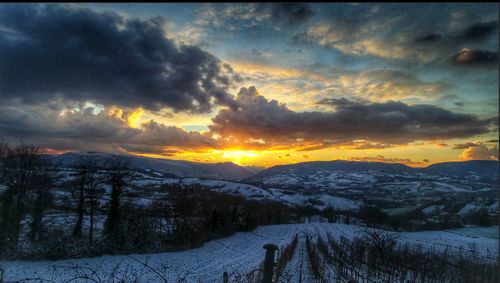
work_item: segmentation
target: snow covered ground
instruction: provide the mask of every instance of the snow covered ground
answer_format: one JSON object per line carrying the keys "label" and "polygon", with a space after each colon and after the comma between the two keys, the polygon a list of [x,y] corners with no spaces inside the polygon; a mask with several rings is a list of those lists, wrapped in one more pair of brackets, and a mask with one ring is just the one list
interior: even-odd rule
{"label": "snow covered ground", "polygon": [[307,249],[305,237],[304,235],[299,235],[298,241],[296,249],[292,258],[285,268],[279,282],[282,283],[288,282],[292,283],[305,282],[314,282],[314,276],[311,271],[310,262],[307,256]]}
{"label": "snow covered ground", "polygon": [[[45,279],[60,282],[79,276],[86,275],[92,278],[98,277],[100,281],[105,282],[126,278],[127,283],[135,278],[140,282],[157,282],[165,279],[169,282],[177,282],[184,279],[188,282],[222,282],[223,273],[227,271],[231,276],[237,273],[246,273],[258,267],[263,262],[265,251],[262,246],[267,243],[273,243],[279,246],[284,246],[291,242],[296,234],[302,235],[307,234],[313,236],[319,235],[325,237],[329,235],[338,239],[342,236],[349,238],[362,235],[364,228],[356,225],[321,223],[306,223],[300,224],[275,225],[259,227],[253,232],[238,233],[226,238],[211,241],[199,248],[185,251],[150,254],[137,254],[53,261],[0,261],[0,267],[5,270],[4,280],[8,282],[17,281],[29,278]],[[498,239],[479,237],[473,238],[450,231],[423,231],[421,232],[398,233],[400,243],[420,244],[425,248],[431,248],[438,250],[463,247],[464,253],[474,247],[483,255],[493,257],[498,256]],[[298,245],[294,257],[286,270],[291,274],[291,269],[302,271],[303,276],[308,276],[307,266],[308,262],[303,260],[306,254],[302,239]],[[298,265],[301,269],[296,269]]]}
{"label": "snow covered ground", "polygon": [[467,227],[449,230],[449,232],[452,232],[471,237],[482,237],[486,238],[499,239],[499,228],[498,226],[494,226],[484,227],[476,226],[478,227]]}

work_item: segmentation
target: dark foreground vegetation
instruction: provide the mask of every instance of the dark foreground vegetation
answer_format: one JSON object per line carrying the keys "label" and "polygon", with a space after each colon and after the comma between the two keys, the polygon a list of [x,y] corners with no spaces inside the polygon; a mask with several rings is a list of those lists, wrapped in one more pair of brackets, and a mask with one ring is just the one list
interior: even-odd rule
{"label": "dark foreground vegetation", "polygon": [[[130,195],[135,192],[128,191],[133,175],[129,164],[117,157],[104,160],[98,160],[92,157],[84,158],[71,170],[72,175],[70,179],[61,180],[59,167],[44,156],[45,149],[24,144],[13,148],[5,144],[0,144],[0,256],[4,258],[48,258],[52,259],[138,252],[152,252],[176,250],[197,247],[212,239],[231,235],[238,231],[250,231],[260,225],[288,223],[298,216],[292,209],[278,202],[259,202],[211,191],[196,184],[190,185],[170,184],[162,186],[158,191],[162,192],[151,205],[143,206],[133,203],[124,195]],[[51,210],[65,211],[75,219],[69,227],[53,226],[44,219],[44,215]],[[63,203],[54,203],[51,191],[56,187],[65,187],[71,194],[70,201]],[[106,218],[102,229],[96,229],[98,217]]]}

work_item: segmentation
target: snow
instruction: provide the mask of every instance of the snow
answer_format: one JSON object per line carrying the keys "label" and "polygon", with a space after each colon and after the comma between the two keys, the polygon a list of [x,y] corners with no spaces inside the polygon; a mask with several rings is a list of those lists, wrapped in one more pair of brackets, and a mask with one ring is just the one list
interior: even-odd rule
{"label": "snow", "polygon": [[499,207],[499,201],[496,201],[488,207],[490,211],[498,211]]}
{"label": "snow", "polygon": [[494,226],[484,227],[477,226],[475,227],[467,227],[448,230],[447,231],[470,237],[482,237],[486,238],[499,239],[499,228],[498,226]]}
{"label": "snow", "polygon": [[295,175],[296,174],[287,174],[289,175],[281,174],[277,174],[272,176],[263,178],[263,183],[266,184],[271,184],[290,185],[294,185],[302,182],[303,180]]}
{"label": "snow", "polygon": [[308,259],[306,241],[304,235],[300,235],[298,238],[298,241],[296,249],[292,258],[285,268],[282,274],[281,282],[285,283],[286,282],[294,283],[305,282],[315,282],[314,276],[311,271],[310,262]]}
{"label": "snow", "polygon": [[[281,194],[277,195],[281,201],[285,202],[290,204],[301,205],[313,204],[313,206],[321,210],[330,207],[341,210],[352,210],[357,209],[361,206],[357,202],[341,197],[334,196],[325,194],[309,195],[295,194]],[[321,204],[315,204],[319,202]]]}
{"label": "snow", "polygon": [[422,208],[422,212],[428,215],[431,215],[437,213],[435,212],[439,213],[445,206],[446,205],[430,205],[423,209]]}
{"label": "snow", "polygon": [[475,211],[482,207],[471,203],[467,203],[458,213],[458,215],[463,216],[467,215],[467,214]]}
{"label": "snow", "polygon": [[179,181],[178,179],[166,178],[153,178],[149,177],[149,178],[140,179],[136,179],[131,182],[135,185],[139,186],[156,185],[169,184],[178,183]]}
{"label": "snow", "polygon": [[[150,267],[156,270],[170,282],[175,282],[181,278],[185,277],[187,282],[216,282],[221,281],[222,275],[226,270],[230,275],[234,272],[247,272],[254,269],[263,262],[265,251],[262,246],[269,242],[283,247],[291,242],[295,235],[308,234],[312,236],[319,235],[325,239],[328,235],[338,239],[342,236],[349,238],[362,235],[364,227],[353,225],[326,223],[306,223],[298,224],[275,225],[259,227],[253,232],[241,232],[229,237],[208,242],[199,248],[178,252],[170,252],[150,254],[137,254],[53,261],[1,261],[0,265],[5,271],[5,281],[16,281],[28,278],[41,277],[58,282],[70,279],[75,275],[71,269],[65,268],[73,265],[90,268],[96,271],[102,281],[110,281],[114,269],[116,277],[127,277],[144,272],[137,282],[159,281],[161,277],[144,266],[141,262],[147,262]],[[475,246],[480,254],[493,257],[498,255],[498,239],[480,237],[474,238],[447,231],[423,231],[419,232],[398,233],[400,243],[420,244],[425,248],[440,250],[451,248],[458,249],[461,245],[465,253]],[[295,254],[304,254],[304,243],[300,241]],[[290,269],[299,264],[300,258],[294,258],[290,264]]]}
{"label": "snow", "polygon": [[182,184],[199,184],[208,187],[212,190],[224,193],[228,193],[234,195],[240,195],[248,199],[255,199],[260,200],[264,199],[271,200],[277,200],[276,197],[269,192],[261,188],[251,185],[242,183],[238,183],[220,180],[216,180],[193,178],[186,178],[182,180]]}
{"label": "snow", "polygon": [[356,202],[346,198],[334,196],[326,194],[304,195],[292,191],[288,191],[280,189],[265,189],[255,186],[247,184],[226,181],[195,178],[182,178],[182,184],[199,184],[208,187],[212,190],[235,195],[240,195],[248,199],[280,201],[288,204],[297,205],[302,205],[313,204],[313,206],[321,210],[330,207],[342,210],[352,210],[357,209],[361,206]]}
{"label": "snow", "polygon": [[[146,263],[156,270],[163,271],[168,282],[175,282],[186,275],[187,282],[215,282],[221,279],[224,271],[231,272],[235,270],[243,272],[260,264],[264,257],[265,252],[262,247],[266,243],[273,243],[279,245],[286,245],[291,238],[297,233],[300,226],[292,225],[282,225],[277,226],[259,227],[255,232],[239,233],[224,239],[210,241],[200,248],[179,252],[173,252],[150,254],[141,254],[126,256],[104,256],[93,258],[86,258],[70,260],[32,262],[28,261],[20,261],[0,262],[0,266],[6,269],[5,280],[10,281],[22,280],[23,278],[44,276],[50,279],[55,278],[59,281],[70,279],[74,274],[66,269],[57,267],[54,275],[50,273],[54,266],[68,266],[75,265],[83,267],[89,267],[97,271],[100,277],[106,282],[114,268],[119,265],[118,272],[131,274],[135,271],[143,270],[143,265],[135,260]],[[155,282],[161,279],[155,272],[148,272],[141,278],[140,282]]]}
{"label": "snow", "polygon": [[402,240],[410,243],[421,244],[425,247],[434,248],[435,250],[442,251],[446,248],[450,248],[457,249],[461,247],[465,250],[464,252],[476,249],[482,256],[490,256],[493,254],[498,255],[498,240],[489,238],[477,237],[479,238],[473,238],[448,231],[420,231],[422,232],[401,233]]}
{"label": "snow", "polygon": [[319,196],[319,198],[325,205],[326,206],[322,208],[331,207],[333,207],[340,210],[350,210],[359,209],[360,205],[356,202],[352,200],[341,197],[334,196],[330,195],[324,195],[324,194]]}
{"label": "snow", "polygon": [[458,192],[470,192],[470,190],[465,189],[456,187],[452,185],[446,183],[438,182],[434,182],[434,184],[438,185],[441,187],[437,190],[447,192],[449,191]]}

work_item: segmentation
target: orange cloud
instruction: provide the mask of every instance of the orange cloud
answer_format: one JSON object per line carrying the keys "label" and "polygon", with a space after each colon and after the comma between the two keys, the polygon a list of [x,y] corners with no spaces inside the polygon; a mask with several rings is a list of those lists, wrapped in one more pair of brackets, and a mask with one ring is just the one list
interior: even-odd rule
{"label": "orange cloud", "polygon": [[465,160],[498,160],[499,158],[499,151],[497,145],[492,146],[494,147],[489,147],[486,145],[482,143],[478,143],[473,146],[471,146],[465,149],[460,156],[460,159]]}

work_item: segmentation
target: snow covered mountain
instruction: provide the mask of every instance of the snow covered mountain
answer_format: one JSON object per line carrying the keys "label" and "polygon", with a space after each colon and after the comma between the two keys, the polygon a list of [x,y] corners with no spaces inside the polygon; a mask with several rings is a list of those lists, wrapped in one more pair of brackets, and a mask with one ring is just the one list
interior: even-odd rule
{"label": "snow covered mountain", "polygon": [[413,168],[402,164],[392,163],[370,162],[361,162],[337,160],[335,161],[317,161],[275,166],[265,170],[247,179],[247,181],[271,184],[283,184],[283,182],[289,185],[305,182],[311,182],[321,183],[325,181],[336,181],[333,183],[352,182],[358,181],[363,182],[370,181],[372,182],[393,177],[396,175],[422,177],[424,178],[433,176],[469,179],[473,179],[481,182],[494,183],[498,182],[498,161],[479,160],[459,162],[450,162],[433,164],[425,168]]}
{"label": "snow covered mountain", "polygon": [[[135,169],[149,170],[153,170],[171,174],[181,177],[200,177],[231,180],[237,180],[247,178],[254,174],[246,169],[231,162],[215,163],[203,163],[177,160],[161,159],[127,155],[121,155],[121,157],[130,162],[131,166]],[[51,155],[53,161],[64,166],[69,166],[77,164],[83,157],[93,156],[99,161],[104,161],[105,159],[115,155],[106,153],[94,152],[72,152],[59,155]]]}

